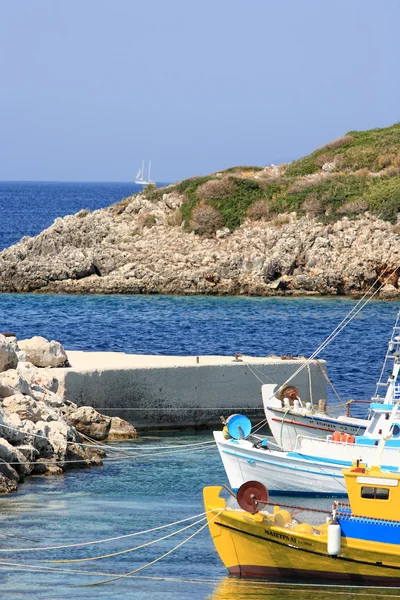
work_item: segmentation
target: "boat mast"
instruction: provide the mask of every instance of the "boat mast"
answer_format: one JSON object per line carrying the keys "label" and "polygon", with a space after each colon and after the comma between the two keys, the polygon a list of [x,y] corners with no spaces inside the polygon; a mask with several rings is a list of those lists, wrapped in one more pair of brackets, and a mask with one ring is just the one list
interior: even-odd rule
{"label": "boat mast", "polygon": [[[392,335],[388,345],[388,349],[385,358],[379,380],[376,386],[376,390],[372,400],[380,402],[385,401],[390,403],[392,400],[394,384],[397,379],[400,369],[400,310],[397,314],[396,321],[392,331]],[[390,359],[394,359],[394,364],[388,381],[386,378],[387,368],[387,364]],[[380,395],[378,390],[382,387],[387,389],[384,399]]]}
{"label": "boat mast", "polygon": [[148,176],[148,181],[150,184],[151,180],[150,176],[151,168],[151,160],[149,160]]}

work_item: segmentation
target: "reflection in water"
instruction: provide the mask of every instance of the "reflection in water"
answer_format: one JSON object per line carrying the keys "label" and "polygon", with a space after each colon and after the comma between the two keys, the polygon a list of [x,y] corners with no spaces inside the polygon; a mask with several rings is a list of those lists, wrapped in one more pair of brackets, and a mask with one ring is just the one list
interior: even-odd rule
{"label": "reflection in water", "polygon": [[336,598],[344,598],[347,600],[382,600],[382,598],[400,598],[400,588],[390,589],[374,588],[325,586],[304,585],[290,584],[282,584],[262,581],[238,579],[229,576],[222,579],[211,595],[207,596],[206,600],[333,600]]}

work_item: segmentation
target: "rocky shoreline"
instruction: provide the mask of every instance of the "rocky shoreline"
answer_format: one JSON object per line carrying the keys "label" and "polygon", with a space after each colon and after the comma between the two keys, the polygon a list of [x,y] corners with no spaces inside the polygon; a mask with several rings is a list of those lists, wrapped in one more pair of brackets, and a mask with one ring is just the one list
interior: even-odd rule
{"label": "rocky shoreline", "polygon": [[113,439],[133,439],[137,437],[135,428],[121,419],[102,415],[90,406],[80,407],[58,395],[58,381],[50,369],[68,365],[68,358],[61,344],[41,337],[18,341],[12,334],[0,335],[0,493],[8,493],[16,491],[19,482],[29,475],[52,475],[61,474],[71,468],[88,468],[102,465],[102,461],[106,455],[102,449],[96,446],[96,442]]}
{"label": "rocky shoreline", "polygon": [[235,232],[223,227],[210,237],[186,230],[179,216],[179,210],[186,197],[165,187],[165,192],[153,200],[146,197],[146,193],[138,194],[108,208],[91,212],[84,210],[72,216],[57,219],[52,226],[34,238],[25,237],[17,244],[0,253],[0,292],[156,294],[196,294],[277,296],[310,295],[339,295],[360,296],[377,278],[384,284],[378,298],[400,298],[398,267],[400,263],[400,236],[397,227],[367,212],[355,219],[344,217],[334,223],[325,224],[310,216],[299,216],[295,213],[282,214],[273,220],[246,220]]}

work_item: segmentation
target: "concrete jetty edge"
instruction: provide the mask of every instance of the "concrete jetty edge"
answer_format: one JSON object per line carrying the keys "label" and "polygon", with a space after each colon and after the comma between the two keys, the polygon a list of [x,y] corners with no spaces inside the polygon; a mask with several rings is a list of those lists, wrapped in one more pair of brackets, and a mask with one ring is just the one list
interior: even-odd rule
{"label": "concrete jetty edge", "polygon": [[[60,383],[59,394],[79,405],[90,405],[100,412],[125,419],[142,431],[173,429],[194,429],[210,427],[220,423],[220,417],[239,412],[244,413],[255,422],[263,418],[261,383],[284,383],[290,375],[294,373],[305,359],[273,356],[262,357],[240,356],[236,358],[232,356],[170,356],[126,354],[121,352],[88,352],[67,350],[71,367],[53,369]],[[311,399],[315,404],[320,399],[326,399],[326,381],[322,369],[326,368],[325,361],[312,361],[290,383],[298,387],[301,397],[307,401]]]}

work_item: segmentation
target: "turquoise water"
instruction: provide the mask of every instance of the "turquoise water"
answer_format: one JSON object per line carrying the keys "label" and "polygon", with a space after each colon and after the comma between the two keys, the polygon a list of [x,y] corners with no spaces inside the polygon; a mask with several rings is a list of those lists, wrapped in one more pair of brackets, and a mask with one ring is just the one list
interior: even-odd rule
{"label": "turquoise water", "polygon": [[[91,600],[95,598],[107,600],[146,600],[150,598],[201,600],[257,600],[281,600],[289,598],[319,599],[339,596],[336,591],[319,587],[311,590],[289,585],[283,590],[279,585],[262,582],[238,581],[228,576],[216,553],[206,528],[167,557],[131,577],[94,587],[84,586],[109,579],[110,575],[126,574],[160,557],[201,527],[202,523],[173,537],[130,553],[89,562],[60,564],[40,561],[72,560],[108,555],[152,541],[183,527],[186,523],[164,530],[122,540],[79,548],[40,551],[35,548],[81,543],[123,535],[177,521],[203,512],[202,490],[205,485],[225,483],[226,479],[215,448],[200,452],[181,451],[178,455],[164,454],[178,443],[197,443],[211,440],[210,432],[195,435],[155,437],[139,443],[140,447],[159,448],[158,458],[131,460],[106,461],[103,467],[84,472],[74,471],[60,477],[29,479],[16,495],[0,497],[0,531],[7,535],[19,536],[27,539],[0,536],[0,550],[14,550],[10,552],[0,552],[0,580],[1,598],[13,600]],[[332,503],[328,498],[312,501],[314,506],[328,510]],[[304,506],[310,504],[310,500],[296,498],[293,503]],[[124,448],[137,448],[137,442],[124,443]],[[314,522],[323,522],[325,517],[312,515]],[[358,597],[357,592],[346,593],[349,598]],[[33,548],[32,552],[17,552],[23,548]],[[368,598],[383,597],[373,592]],[[298,513],[298,518],[308,518],[306,514]],[[52,570],[38,572],[45,567]]]}

